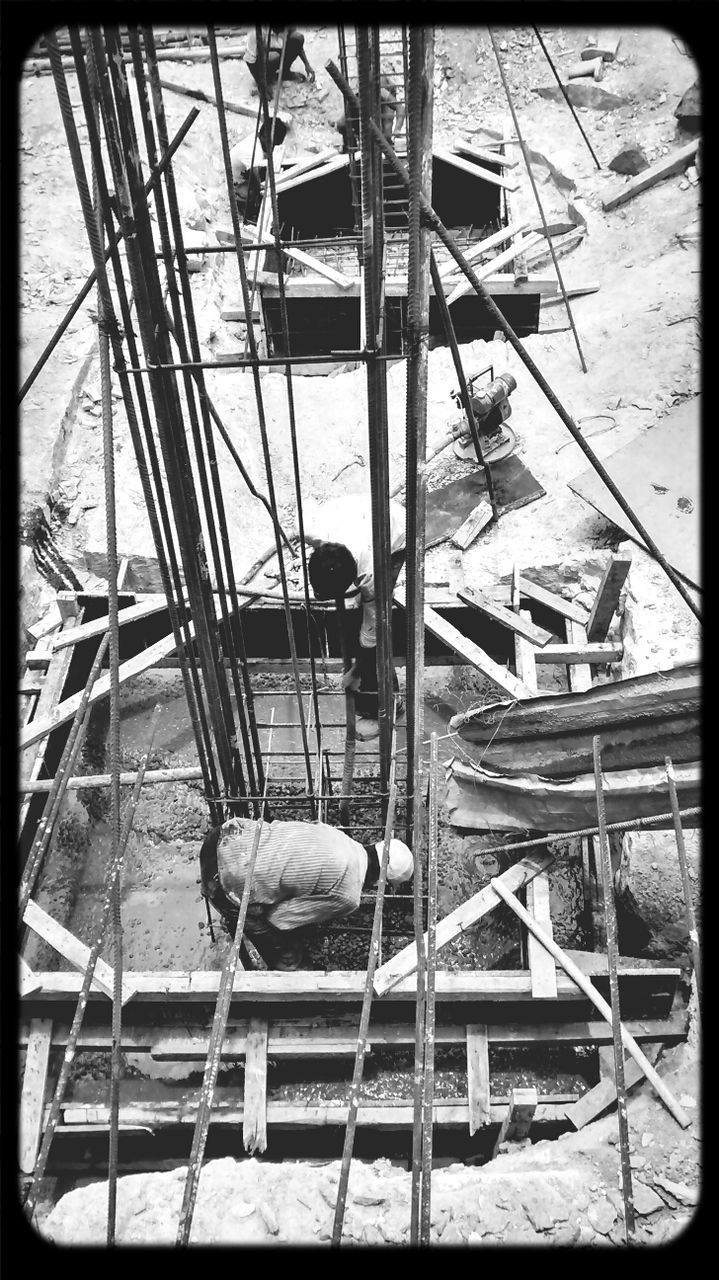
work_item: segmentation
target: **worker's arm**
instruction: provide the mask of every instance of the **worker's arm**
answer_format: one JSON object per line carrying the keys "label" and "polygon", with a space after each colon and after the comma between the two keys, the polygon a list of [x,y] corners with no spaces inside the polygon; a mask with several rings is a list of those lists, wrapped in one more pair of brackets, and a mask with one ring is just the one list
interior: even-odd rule
{"label": "worker's arm", "polygon": [[[308,81],[312,83],[315,81],[315,72],[310,64],[304,49],[304,41],[300,48],[299,53],[300,58],[306,70]],[[288,34],[297,31],[297,28],[288,28]]]}
{"label": "worker's arm", "polygon": [[404,103],[397,103],[397,111],[394,126],[394,133],[396,134],[401,132],[405,120],[406,112]]}

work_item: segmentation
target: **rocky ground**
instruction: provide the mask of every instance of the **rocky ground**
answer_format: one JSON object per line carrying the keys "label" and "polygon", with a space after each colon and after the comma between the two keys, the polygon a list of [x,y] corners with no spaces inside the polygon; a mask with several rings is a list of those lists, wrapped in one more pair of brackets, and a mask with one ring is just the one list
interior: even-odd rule
{"label": "rocky ground", "polygon": [[[606,167],[621,148],[638,144],[650,163],[685,141],[672,112],[697,71],[682,42],[661,28],[624,29],[619,53],[579,117],[604,165],[599,173],[564,103],[535,92],[555,82],[528,27],[496,33],[548,214],[566,217],[571,207],[588,228],[583,243],[561,262],[566,285],[597,281],[600,289],[571,303],[588,369],[584,375],[561,305],[545,309],[541,323],[563,331],[530,336],[524,345],[603,460],[677,410],[698,412],[700,321],[698,317],[700,188],[695,170],[670,178],[608,214],[600,203],[625,181]],[[105,523],[97,359],[89,307],[82,310],[23,403],[21,423],[21,625],[40,618],[59,586],[104,582]],[[540,568],[544,584],[586,604],[600,580],[609,550],[624,544],[625,535],[567,488],[586,461],[510,346],[499,340],[461,348],[468,373],[491,362],[518,380],[511,406],[522,458],[546,490],[545,498],[501,519],[461,559],[444,543],[427,554],[426,579],[483,586],[506,580],[514,561]],[[433,1180],[433,1239],[441,1243],[618,1243],[622,1240],[615,1115],[557,1143],[537,1142],[479,1169],[438,1169]],[[52,77],[26,78],[21,85],[20,192],[22,295],[20,377],[28,372],[91,267],[59,118]],[[207,937],[197,883],[196,851],[206,816],[196,787],[146,788],[128,853],[126,964],[136,967],[219,967],[222,955]],[[329,1238],[338,1166],[222,1160],[204,1169],[193,1238],[202,1241],[318,1243]],[[679,1236],[695,1211],[699,1179],[698,1051],[696,1026],[690,1043],[664,1056],[659,1068],[689,1111],[693,1125],[682,1132],[645,1084],[629,1109],[640,1241],[656,1244]],[[303,494],[356,493],[367,485],[365,374],[359,370],[294,380]],[[508,113],[487,32],[436,28],[435,140],[446,144],[460,135],[479,144],[503,131]],[[697,658],[698,624],[658,567],[635,543],[620,626],[626,657],[615,675],[632,675]],[[187,243],[206,241],[229,220],[213,108],[204,107],[177,159],[176,172]],[[347,1238],[372,1243],[407,1241],[409,1175],[383,1162],[353,1167],[347,1222]],[[45,886],[49,902],[76,930],[92,929],[91,891],[107,855],[100,824],[80,794],[65,818],[70,864],[85,866],[80,889],[62,861]],[[325,25],[307,33],[317,82],[285,86],[283,104],[294,117],[286,155],[336,146],[331,126],[340,98],[322,66],[337,55],[336,29]],[[671,854],[641,835],[625,853],[623,888],[654,908],[653,935],[665,934],[657,954],[683,954],[681,901]],[[177,1172],[120,1179],[118,1240],[160,1242],[173,1240],[183,1177]],[[118,540],[121,554],[152,558],[152,544],[121,401],[116,393]],[[216,255],[193,277],[201,342],[208,355],[238,347],[241,333],[218,319],[220,308],[236,302],[239,290],[231,266]],[[264,479],[251,380],[238,373],[210,373],[207,386],[256,484]],[[60,1243],[103,1242],[107,1187],[99,1183],[68,1194],[44,1222],[43,1232]],[[222,461],[237,576],[272,539],[268,516]],[[263,372],[262,382],[281,514],[290,515],[293,495],[284,379]],[[429,355],[428,448],[441,439],[456,412],[448,394],[455,384],[449,354],[438,348]],[[144,750],[143,728],[158,690],[154,675],[123,695],[123,749],[130,768]],[[388,376],[391,479],[400,479],[404,465],[405,370],[398,363]],[[192,735],[169,690],[159,763],[195,764]],[[477,888],[455,836],[441,887],[443,911]],[[482,693],[460,670],[428,681],[428,703],[466,705]],[[577,58],[588,32],[554,27],[544,37],[560,68]],[[222,64],[226,98],[253,103],[243,62]],[[212,92],[208,64],[172,64],[168,79]],[[438,458],[429,485],[453,478],[467,468],[450,454]],[[189,111],[190,100],[165,94],[171,135]],[[518,209],[534,214],[530,188],[524,183]],[[232,116],[230,143],[244,134],[248,122]],[[51,553],[38,556],[37,529],[45,529]],[[698,873],[698,844],[689,852]]]}

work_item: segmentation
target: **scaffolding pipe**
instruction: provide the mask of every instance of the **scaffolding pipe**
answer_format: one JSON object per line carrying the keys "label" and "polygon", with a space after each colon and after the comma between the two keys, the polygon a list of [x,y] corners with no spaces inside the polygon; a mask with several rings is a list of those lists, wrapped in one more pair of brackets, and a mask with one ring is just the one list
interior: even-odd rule
{"label": "scaffolding pipe", "polygon": [[601,739],[596,734],[593,738],[593,760],[599,835],[602,893],[605,919],[614,1065],[614,1078],[617,1096],[617,1112],[620,1146],[620,1165],[624,1211],[625,1243],[632,1243],[635,1235],[635,1212],[632,1187],[624,1062],[624,1051],[622,1043],[620,1002],[617,969],[618,954],[616,910],[610,852],[606,829],[605,808],[601,767]]}
{"label": "scaffolding pipe", "polygon": [[427,985],[425,1017],[422,1117],[422,1169],[419,1244],[427,1248],[430,1243],[434,1081],[435,1059],[435,992],[437,901],[438,823],[438,767],[437,736],[435,732],[431,738],[429,793],[428,882],[427,891]]}
{"label": "scaffolding pipe", "polygon": [[105,892],[99,926],[94,944],[90,950],[76,1007],[46,1124],[25,1203],[26,1212],[31,1217],[34,1210],[50,1151],[72,1065],[98,958],[106,940],[106,932],[115,889],[141,790],[145,771],[152,749],[161,708],[156,705],[150,724],[148,746],[138,771],[134,789],[124,818],[122,831],[115,855],[109,865],[105,883]]}
{"label": "scaffolding pipe", "polygon": [[544,233],[550,252],[579,356],[583,372],[587,373],[587,368],[572,312],[564,284],[556,253],[532,170],[528,150],[521,133],[516,112],[492,30],[488,28],[490,38],[511,114],[516,135],[520,145],[535,199],[542,223]]}
{"label": "scaffolding pipe", "polygon": [[[44,366],[73,319],[97,282],[98,272],[96,267],[91,273],[63,318],[22,386],[18,395],[18,405],[22,401]],[[193,108],[188,115],[146,183],[146,195],[154,189],[167,165],[187,134],[200,112],[198,108]],[[111,237],[109,246],[104,252],[104,263],[109,260],[113,251],[123,240],[123,232],[119,231]]]}
{"label": "scaffolding pipe", "polygon": [[[701,613],[681,579],[644,527],[569,414],[561,403],[482,282],[428,201],[422,199],[422,212],[479,296],[519,357],[529,370],[545,396],[604,483],[694,615],[701,621]],[[409,178],[405,167],[379,129],[370,121],[370,128],[381,148],[405,186],[409,186]],[[324,67],[354,110],[357,106],[357,98],[332,61],[328,59]]]}
{"label": "scaffolding pipe", "polygon": [[[264,771],[265,784],[262,809],[257,820],[250,854],[246,869],[242,896],[233,940],[223,966],[199,1101],[178,1226],[176,1245],[188,1245],[203,1159],[209,1129],[214,1092],[221,1059],[221,1052],[229,1014],[235,977],[250,898],[258,848],[264,824],[270,769],[268,764]],[[272,729],[269,742],[271,747]],[[215,53],[214,42],[211,47]]]}
{"label": "scaffolding pipe", "polygon": [[682,881],[685,909],[685,916],[690,944],[698,998],[701,1003],[701,955],[693,901],[693,896],[689,873],[675,778],[672,760],[668,755],[665,759],[665,766],[670,798],[680,871]]}

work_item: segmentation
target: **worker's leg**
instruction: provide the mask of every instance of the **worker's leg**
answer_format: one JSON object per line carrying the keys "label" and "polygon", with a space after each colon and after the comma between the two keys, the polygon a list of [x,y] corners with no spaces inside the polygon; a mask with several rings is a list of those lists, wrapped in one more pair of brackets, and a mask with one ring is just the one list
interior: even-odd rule
{"label": "worker's leg", "polygon": [[295,33],[287,37],[285,48],[285,52],[282,67],[282,80],[287,79],[290,73],[291,67],[298,57],[304,45],[304,35],[300,33]]}
{"label": "worker's leg", "polygon": [[262,86],[262,80],[260,70],[260,64],[259,59],[254,62],[246,62],[246,65],[258,90],[260,90]]}

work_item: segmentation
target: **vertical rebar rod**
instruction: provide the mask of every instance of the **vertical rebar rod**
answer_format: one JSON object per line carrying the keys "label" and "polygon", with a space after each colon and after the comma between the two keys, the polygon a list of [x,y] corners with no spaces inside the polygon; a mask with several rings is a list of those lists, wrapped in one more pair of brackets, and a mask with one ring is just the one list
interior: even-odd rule
{"label": "vertical rebar rod", "polygon": [[[189,621],[184,605],[182,588],[158,461],[153,439],[148,406],[141,375],[136,375],[135,382],[157,500],[152,490],[122,345],[122,334],[113,310],[102,249],[94,220],[82,155],[61,60],[54,42],[49,37],[48,45],[59,102],[97,277],[98,291],[102,296],[113,352],[114,363],[120,383],[131,435],[174,633],[176,637],[187,697],[196,734],[199,759],[208,792],[216,794],[218,786],[209,732],[192,645],[189,641]],[[88,127],[89,140],[99,182],[99,191],[110,243],[110,249],[126,339],[133,364],[137,365],[137,351],[124,277],[112,228],[111,200],[105,179],[99,136],[96,129],[85,64],[83,48],[78,29],[70,27],[70,35],[79,87]],[[93,52],[88,48],[90,63],[94,65]]]}
{"label": "vertical rebar rod", "polygon": [[499,511],[493,477],[489,463],[485,460],[468,386],[464,372],[454,327],[435,256],[432,251],[430,261],[432,282],[444,331],[451,353],[458,381],[460,397],[469,428],[478,463],[484,472],[490,504],[495,521],[499,519]]}
{"label": "vertical rebar rod", "polygon": [[[524,348],[521,341],[447,229],[434,211],[429,201],[422,199],[422,212],[468,280],[525,366],[530,372],[543,393],[624,513],[694,615],[701,621],[701,612],[680,577],[670,564],[625,498],[531,357]],[[409,178],[406,168],[380,130],[372,120],[370,127],[374,137],[405,186],[409,187]],[[358,110],[358,99],[332,61],[328,59],[325,68],[352,108]]]}
{"label": "vertical rebar rod", "polygon": [[[148,363],[157,366],[149,379],[192,613],[217,755],[226,790],[233,796],[239,783],[240,760],[235,741],[234,724],[224,666],[219,662],[217,625],[199,509],[175,376],[161,367],[170,357],[170,341],[164,316],[164,308],[147,201],[143,189],[139,150],[136,142],[125,66],[116,58],[117,30],[106,26],[104,47],[98,31],[88,32],[94,48],[101,92],[107,104],[106,123],[111,125],[110,157],[115,163],[115,179],[123,215],[134,220],[134,233],[126,237],[127,259],[137,304],[138,325]],[[116,118],[112,112],[111,89],[117,105]]]}
{"label": "vertical rebar rod", "polygon": [[431,196],[432,168],[432,121],[434,57],[434,28],[413,27],[410,32],[410,61],[408,82],[408,154],[410,175],[408,257],[408,340],[406,430],[406,653],[407,841],[412,848],[422,803],[420,795],[421,746],[424,736],[424,616],[425,590],[427,387],[429,340],[429,265],[432,232],[421,224],[420,193]]}
{"label": "vertical rebar rod", "polygon": [[220,1065],[222,1047],[229,1014],[236,971],[250,897],[258,849],[264,822],[270,771],[269,761],[272,742],[275,707],[272,708],[267,754],[267,765],[264,771],[265,784],[260,815],[255,821],[255,831],[250,854],[244,876],[244,885],[234,937],[223,966],[200,1095],[178,1226],[176,1245],[188,1245],[203,1159],[208,1135],[215,1087]]}
{"label": "vertical rebar rod", "polygon": [[574,338],[583,372],[588,372],[570,304],[567,295],[552,238],[550,234],[545,214],[532,169],[528,150],[521,133],[520,126],[509,86],[500,57],[498,48],[492,30],[488,27],[488,31],[495,55],[500,75],[512,117],[514,127],[522,152],[546,239],[562,294],[565,307]]}
{"label": "vertical rebar rod", "polygon": [[426,1247],[430,1244],[431,1198],[435,1045],[435,982],[436,960],[438,827],[438,734],[432,733],[431,741],[429,788],[427,916],[427,969],[424,1048],[422,1126],[422,1170],[419,1244]]}
{"label": "vertical rebar rod", "polygon": [[101,641],[90,671],[64,747],[50,791],[21,878],[19,892],[19,918],[21,922],[51,839],[63,801],[68,783],[74,772],[76,762],[82,743],[86,726],[86,719],[91,693],[100,672],[109,641],[107,634]]}
{"label": "vertical rebar rod", "polygon": [[377,29],[355,27],[360,97],[360,132],[364,302],[367,357],[366,361],[374,584],[376,615],[376,645],[380,770],[382,791],[388,791],[391,738],[394,719],[392,684],[392,660],[390,567],[391,555],[387,421],[386,365],[379,357],[378,332],[380,324],[380,286],[384,233],[382,205],[382,159],[371,132],[370,123],[379,119],[379,65]]}
{"label": "vertical rebar rod", "polygon": [[[299,672],[296,643],[291,615],[286,571],[282,549],[273,474],[261,382],[257,360],[257,346],[252,324],[247,329],[258,417],[273,523],[288,641],[293,669],[293,673],[308,790],[312,795],[314,786]],[[246,267],[242,247],[239,217],[234,192],[231,162],[224,109],[224,100],[214,28],[208,25],[208,37],[222,150],[245,315],[251,314]]]}
{"label": "vertical rebar rod", "polygon": [[112,906],[115,885],[119,874],[153,744],[161,709],[157,704],[150,723],[147,749],[138,769],[133,791],[124,816],[122,831],[115,855],[109,864],[105,882],[105,894],[95,941],[90,950],[76,1007],[68,1037],[62,1064],[54,1091],[47,1122],[33,1172],[33,1177],[25,1204],[28,1215],[32,1214],[46,1166],[70,1073],[95,971],[97,961],[106,939],[106,930]]}
{"label": "vertical rebar rod", "polygon": [[373,983],[378,961],[380,935],[389,860],[389,848],[394,819],[397,791],[394,775],[394,757],[393,753],[389,799],[386,818],[379,879],[376,892],[376,898],[366,977],[358,1033],[352,1081],[350,1087],[348,1109],[331,1245],[335,1248],[341,1244],[342,1232],[356,1127],[373,995]]}
{"label": "vertical rebar rod", "polygon": [[607,941],[607,951],[615,1079],[620,1147],[620,1156],[626,1244],[633,1241],[635,1230],[635,1213],[632,1188],[624,1063],[617,965],[618,948],[617,939],[617,923],[610,850],[606,829],[606,819],[601,768],[601,739],[596,734],[593,738],[593,758],[598,824],[601,873]]}
{"label": "vertical rebar rod", "polygon": [[536,24],[532,24],[532,28],[543,51],[566,103],[586,143],[592,157],[598,169],[601,169],[601,165],[595,153],[566,91],[566,87],[561,80],[557,72],[552,59],[544,43],[541,35]]}
{"label": "vertical rebar rod", "polygon": [[685,844],[672,759],[668,755],[665,759],[665,764],[678,856],[685,906],[685,916],[689,937],[697,991],[697,999],[701,1004],[701,955],[693,903],[693,896],[688,867]]}
{"label": "vertical rebar rod", "polygon": [[[185,387],[186,400],[191,412],[191,422],[203,499],[223,623],[224,647],[228,655],[244,751],[249,791],[255,793],[255,767],[261,768],[261,752],[255,722],[252,690],[248,671],[241,615],[235,589],[235,578],[224,506],[203,373],[196,379],[204,434],[204,446],[207,456],[206,470],[200,430],[194,411],[191,374],[186,376]],[[193,301],[184,249],[183,235],[172,166],[168,166],[165,180],[187,329],[192,357],[199,360],[201,354],[195,319]],[[145,48],[160,150],[164,149],[168,137],[152,30],[144,28]],[[184,360],[189,353],[183,330],[180,298],[175,287],[171,294],[176,324],[169,324]],[[146,99],[146,86],[138,39],[131,36],[131,46],[137,62],[136,78],[142,102]],[[163,249],[169,242],[161,197],[158,191],[157,207],[158,221],[163,237]],[[146,138],[150,161],[154,159],[154,143],[147,104]],[[210,498],[210,483],[215,503],[217,523],[222,550],[221,557]],[[174,269],[171,254],[166,262],[168,282],[174,284]],[[234,627],[230,619],[224,587],[225,576],[232,605]],[[235,647],[239,652],[243,681],[238,670]],[[243,775],[238,774],[241,795],[244,783]],[[261,772],[257,777],[262,787]]]}
{"label": "vertical rebar rod", "polygon": [[413,919],[417,959],[413,1093],[413,1130],[412,1134],[410,1244],[416,1245],[419,1239],[422,1156],[422,1113],[424,1066],[424,1043],[426,995],[426,954],[424,934],[422,864],[422,851],[424,847],[424,828],[423,813],[417,805],[416,816],[419,821],[414,834],[414,882]]}

